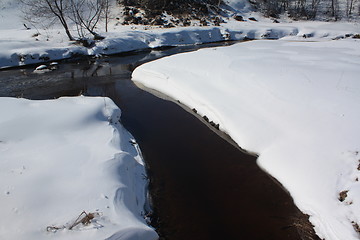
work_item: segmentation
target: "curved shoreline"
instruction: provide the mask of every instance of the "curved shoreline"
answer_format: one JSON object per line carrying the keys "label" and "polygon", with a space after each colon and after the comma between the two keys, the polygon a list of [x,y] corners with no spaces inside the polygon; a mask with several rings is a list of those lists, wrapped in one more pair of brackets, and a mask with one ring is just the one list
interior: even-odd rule
{"label": "curved shoreline", "polygon": [[[192,133],[187,138],[196,138],[190,141],[193,145],[199,142],[208,146],[201,152],[206,152],[198,163],[203,171],[209,172],[218,178],[210,181],[220,181],[210,186],[216,186],[214,192],[226,191],[231,198],[227,199],[217,196],[213,196],[215,200],[207,202],[208,210],[201,209],[203,215],[209,210],[208,218],[198,215],[185,215],[185,202],[190,205],[191,199],[183,199],[182,195],[176,192],[179,186],[168,187],[167,169],[181,169],[181,166],[173,167],[178,162],[183,163],[183,158],[176,157],[171,165],[159,173],[153,174],[152,168],[159,169],[158,163],[150,163],[150,173],[152,192],[155,204],[155,218],[152,224],[158,228],[161,239],[169,239],[173,240],[189,238],[198,239],[219,239],[223,238],[232,239],[319,239],[314,232],[313,227],[308,220],[308,216],[302,213],[294,204],[289,193],[278,181],[259,168],[256,163],[256,157],[240,151],[239,147],[235,144],[229,144],[231,140],[223,137],[221,131],[215,129],[201,117],[174,99],[162,100],[163,109],[168,105],[176,111],[189,116],[184,117],[173,112],[168,117],[160,111],[153,113],[161,118],[166,118],[160,125],[170,122],[180,122],[181,126],[177,125],[177,128],[186,129]],[[154,159],[153,154],[163,162],[167,162],[166,153],[162,156],[156,153],[152,153],[154,148],[150,143],[141,143],[141,134],[136,130],[139,126],[132,126],[131,119],[124,119],[123,123],[134,135],[138,140],[148,159]],[[215,222],[220,225],[218,231],[207,229],[191,229],[192,221],[198,222],[196,218],[211,225]],[[219,151],[224,147],[230,156],[223,158],[221,164],[225,165],[226,171],[221,174],[217,171],[222,168],[218,164],[218,160],[222,155]],[[219,216],[219,211],[231,209],[227,214],[226,226],[222,224],[211,215]],[[179,202],[180,209],[163,208],[165,201],[172,202]],[[237,224],[242,225],[242,229],[250,229],[257,225],[262,230],[238,233]],[[198,136],[205,135],[214,142],[212,146],[208,145],[207,140]],[[252,203],[250,199],[262,202],[262,206]],[[187,143],[177,141],[178,146],[184,147]],[[182,219],[182,223],[173,224],[177,218]],[[174,189],[168,196],[164,192],[170,189]],[[193,160],[186,160],[186,163],[199,159],[189,157]],[[150,99],[152,94],[142,93]],[[161,99],[168,99],[168,96],[161,95]],[[216,205],[222,205],[221,210],[217,209]],[[233,180],[229,183],[225,183],[229,178]],[[196,205],[199,200],[193,199]],[[259,223],[267,222],[268,226]],[[214,201],[218,204],[210,204]],[[174,214],[169,216],[168,212]],[[227,165],[223,161],[228,161]],[[176,174],[176,170],[171,173]],[[248,199],[243,199],[244,195]],[[257,207],[261,209],[259,213]],[[166,148],[168,144],[164,143]],[[206,135],[203,131],[207,131]],[[202,147],[194,147],[198,149]]]}
{"label": "curved shoreline", "polygon": [[142,83],[138,82],[133,82],[135,86],[136,86],[144,91],[149,93],[157,97],[166,101],[169,101],[174,103],[181,107],[183,110],[191,114],[204,124],[212,131],[243,153],[250,155],[257,158],[259,156],[257,153],[248,151],[240,146],[233,140],[229,134],[223,131],[219,130],[218,126],[214,125],[214,123],[208,119],[206,115],[203,116],[199,114],[195,108],[191,109],[186,105],[181,102],[180,100],[176,100],[169,96],[156,90],[157,89],[152,89],[145,86]]}
{"label": "curved shoreline", "polygon": [[[122,122],[137,140],[142,150],[145,160],[150,168],[149,173],[152,184],[152,193],[155,206],[155,214],[159,216],[160,221],[153,222],[160,225],[159,231],[161,235],[171,240],[188,238],[195,239],[219,239],[228,237],[235,240],[243,234],[248,234],[246,239],[273,239],[302,239],[305,234],[299,235],[297,225],[307,229],[309,223],[306,218],[294,205],[289,195],[261,170],[256,166],[255,157],[241,162],[237,157],[240,151],[213,132],[197,118],[174,103],[162,100],[136,87],[129,79],[131,73],[128,69],[134,65],[134,60],[130,65],[125,58],[113,59],[103,59],[112,69],[110,75],[102,76],[98,71],[96,75],[91,71],[92,65],[87,63],[69,65],[69,69],[62,65],[59,70],[48,75],[34,75],[34,79],[37,83],[35,91],[18,90],[14,92],[22,93],[24,97],[41,98],[57,97],[64,94],[73,95],[81,92],[86,95],[110,96],[122,110]],[[248,182],[254,182],[252,176],[258,176],[260,180],[258,187],[259,193],[266,194],[260,198],[254,189],[248,186]],[[52,79],[52,83],[64,83],[58,86],[47,83],[47,77],[56,75],[60,79]],[[258,211],[257,214],[248,207],[254,201],[258,203],[254,209]],[[147,57],[130,56],[140,63]],[[249,190],[240,190],[234,182],[239,183]],[[280,210],[270,214],[265,210],[268,203],[268,210]],[[34,87],[29,78],[25,76],[29,86]],[[19,78],[19,88],[24,88],[23,82]],[[220,150],[219,145],[222,145],[228,153]],[[228,194],[232,192],[238,193],[237,197]],[[264,223],[270,224],[265,232]],[[273,198],[277,193],[281,200]],[[283,211],[284,216],[278,215],[279,211]],[[41,88],[42,81],[47,88]],[[182,181],[176,182],[180,177],[184,177]],[[239,174],[239,170],[243,170],[245,174]],[[200,159],[204,162],[193,162]],[[179,200],[178,204],[174,204],[175,200]],[[44,78],[39,83],[38,78]],[[199,192],[201,197],[195,197]],[[106,70],[105,63],[102,71]],[[193,210],[200,210],[196,214]],[[214,184],[211,188],[208,183]],[[187,150],[192,146],[193,150]],[[231,218],[231,222],[225,223]],[[273,224],[279,224],[276,228]],[[197,236],[191,236],[194,232]],[[278,234],[284,234],[281,238]],[[219,193],[214,195],[215,190]],[[205,152],[205,156],[200,155]],[[198,226],[203,223],[203,227]],[[243,227],[240,231],[239,226]]]}

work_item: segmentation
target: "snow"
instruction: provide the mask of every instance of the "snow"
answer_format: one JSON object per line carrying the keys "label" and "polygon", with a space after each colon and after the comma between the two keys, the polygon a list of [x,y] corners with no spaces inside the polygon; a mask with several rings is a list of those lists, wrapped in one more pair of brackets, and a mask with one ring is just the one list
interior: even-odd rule
{"label": "snow", "polygon": [[[100,24],[97,30],[101,35],[107,37],[102,41],[96,41],[94,46],[86,48],[68,40],[61,26],[57,25],[50,28],[44,22],[43,26],[33,26],[22,18],[23,14],[17,1],[4,0],[0,5],[0,68],[42,63],[52,61],[75,57],[82,55],[99,56],[165,46],[174,46],[205,43],[229,40],[256,39],[273,39],[290,38],[294,40],[303,40],[305,35],[311,41],[314,37],[325,39],[340,38],[359,33],[359,23],[353,22],[310,22],[302,21],[296,22],[286,19],[281,19],[281,23],[273,23],[271,19],[264,18],[258,13],[254,12],[248,1],[227,0],[229,16],[221,26],[214,26],[200,27],[199,21],[192,21],[191,27],[164,28],[153,26],[121,25],[121,20],[111,19],[108,33],[104,32],[104,27]],[[242,15],[246,21],[240,22],[233,19],[231,15],[237,13]],[[112,7],[112,17],[118,17],[120,11],[118,7]],[[249,21],[248,17],[255,17],[259,22]],[[70,26],[75,34],[75,26]],[[25,28],[25,24],[30,29]]]}
{"label": "snow", "polygon": [[[97,30],[105,39],[88,48],[69,42],[60,25],[35,27],[24,20],[17,0],[1,0],[0,5],[0,69],[37,63],[34,72],[41,74],[57,69],[50,62],[82,55],[97,56],[168,46],[177,46],[231,40],[256,39],[280,39],[276,41],[261,40],[234,45],[230,47],[209,49],[166,58],[137,68],[133,74],[134,80],[179,100],[216,123],[242,147],[259,155],[258,164],[280,181],[290,192],[299,208],[310,216],[319,236],[328,240],[359,239],[352,224],[360,223],[359,197],[360,189],[358,178],[360,128],[356,121],[359,117],[359,71],[360,55],[359,40],[352,39],[352,35],[359,34],[360,24],[355,22],[294,21],[283,16],[278,24],[254,11],[248,1],[227,0],[229,13],[242,15],[246,21],[235,21],[230,14],[220,26],[200,27],[200,22],[192,21],[191,27],[164,28],[152,26],[123,26],[114,18],[110,21],[109,32],[105,33],[101,24]],[[1,176],[0,191],[1,213],[7,217],[0,218],[0,238],[13,239],[157,239],[156,233],[147,226],[142,216],[145,197],[144,167],[138,147],[129,143],[131,136],[118,122],[120,111],[109,99],[79,97],[45,101],[31,101],[23,99],[0,98],[0,148]],[[67,230],[82,211],[95,213],[95,220],[88,226],[78,226],[73,230]],[[348,191],[344,202],[338,200],[340,192]],[[48,226],[62,228],[54,232],[46,232]],[[113,7],[111,15],[115,17],[119,15],[117,7]],[[259,21],[248,21],[253,16]]]}
{"label": "snow", "polygon": [[[311,215],[310,220],[315,226],[316,234],[327,240],[354,240],[359,238],[359,234],[355,230],[353,225],[360,222],[360,172],[358,168],[360,161],[360,80],[360,40],[344,39],[335,41],[304,42],[281,40],[276,41],[262,40],[241,43],[231,46],[199,50],[195,52],[176,55],[145,64],[135,69],[132,76],[134,81],[147,87],[163,93],[197,111],[202,116],[206,115],[211,121],[220,124],[220,129],[226,132],[244,149],[259,154],[258,164],[283,184],[290,193],[298,207],[305,213]],[[342,191],[348,191],[344,201],[338,201]],[[332,26],[324,23],[324,28]]]}
{"label": "snow", "polygon": [[[109,98],[65,97],[54,100],[36,101],[11,98],[0,98],[0,180],[0,211],[3,215],[0,219],[0,239],[120,239],[125,240],[142,239],[157,239],[157,233],[145,223],[144,216],[146,200],[146,191],[145,168],[137,144],[129,144],[134,139],[119,122],[121,112]],[[84,211],[94,214],[94,218],[89,225],[80,224],[70,229],[78,217]]]}

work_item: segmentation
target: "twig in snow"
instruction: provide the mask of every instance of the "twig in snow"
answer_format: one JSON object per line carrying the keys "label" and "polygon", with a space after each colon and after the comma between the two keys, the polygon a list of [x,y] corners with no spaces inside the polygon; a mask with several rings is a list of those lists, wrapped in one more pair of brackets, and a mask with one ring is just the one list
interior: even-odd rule
{"label": "twig in snow", "polygon": [[[75,221],[69,228],[69,230],[71,230],[76,226],[81,223],[84,225],[86,225],[90,224],[92,219],[94,219],[94,214],[92,213],[86,213],[84,210],[78,217]],[[84,215],[86,216],[83,216]]]}

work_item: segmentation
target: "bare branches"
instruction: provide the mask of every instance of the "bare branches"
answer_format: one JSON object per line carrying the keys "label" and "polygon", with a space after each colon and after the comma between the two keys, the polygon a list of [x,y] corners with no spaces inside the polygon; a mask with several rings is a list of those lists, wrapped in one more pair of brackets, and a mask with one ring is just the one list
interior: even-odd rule
{"label": "bare branches", "polygon": [[258,8],[262,12],[266,15],[277,18],[280,14],[287,13],[291,17],[297,19],[315,19],[317,18],[322,19],[333,20],[337,21],[344,17],[350,18],[355,17],[358,13],[354,12],[355,9],[360,8],[360,0],[348,0],[344,1],[334,0],[251,0]]}
{"label": "bare branches", "polygon": [[110,15],[110,0],[104,0],[103,19],[104,17],[105,23],[105,31],[108,32],[108,27]]}
{"label": "bare branches", "polygon": [[44,21],[50,25],[54,23],[54,19],[55,20],[59,21],[63,27],[70,41],[75,39],[70,32],[68,22],[66,17],[68,8],[69,8],[68,1],[60,0],[20,0],[24,6],[25,19],[35,25],[41,23],[43,24]]}
{"label": "bare branches", "polygon": [[97,213],[93,213],[84,211],[79,214],[79,215],[71,224],[67,224],[62,226],[49,226],[45,229],[49,232],[56,232],[59,230],[65,229],[72,230],[77,226],[81,224],[85,226],[91,224],[93,221],[95,217],[100,215],[100,213],[96,212]]}
{"label": "bare branches", "polygon": [[75,40],[72,34],[72,30],[70,29],[70,25],[75,27],[77,29],[78,37],[81,39],[86,37],[87,33],[89,33],[94,36],[94,38],[98,40],[103,38],[95,31],[96,27],[101,20],[105,19],[106,30],[108,25],[110,6],[109,0],[20,0],[24,6],[25,19],[32,24],[42,24],[45,22],[49,24],[55,22],[54,19],[61,24],[70,40]]}
{"label": "bare branches", "polygon": [[[95,32],[95,28],[100,20],[102,16],[103,12],[105,8],[105,0],[70,0],[71,4],[72,12],[71,18],[76,24],[78,26],[83,29],[87,30],[87,32],[91,33],[95,38],[99,38],[99,34]],[[81,30],[81,34],[83,35],[83,31]]]}
{"label": "bare branches", "polygon": [[72,230],[73,228],[81,223],[84,225],[86,225],[90,224],[92,219],[94,219],[94,213],[87,213],[84,211],[83,211],[74,222],[74,223],[69,226],[69,230]]}

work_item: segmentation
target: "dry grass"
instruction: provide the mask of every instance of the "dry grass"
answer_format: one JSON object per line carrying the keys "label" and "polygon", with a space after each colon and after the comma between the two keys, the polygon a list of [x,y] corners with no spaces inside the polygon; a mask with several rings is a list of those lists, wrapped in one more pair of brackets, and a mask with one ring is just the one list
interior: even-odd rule
{"label": "dry grass", "polygon": [[55,232],[59,230],[65,229],[72,230],[77,226],[80,224],[84,225],[85,226],[90,224],[95,217],[95,215],[97,215],[100,213],[87,213],[86,211],[82,211],[76,219],[75,221],[68,225],[58,226],[49,226],[45,229],[49,232]]}

